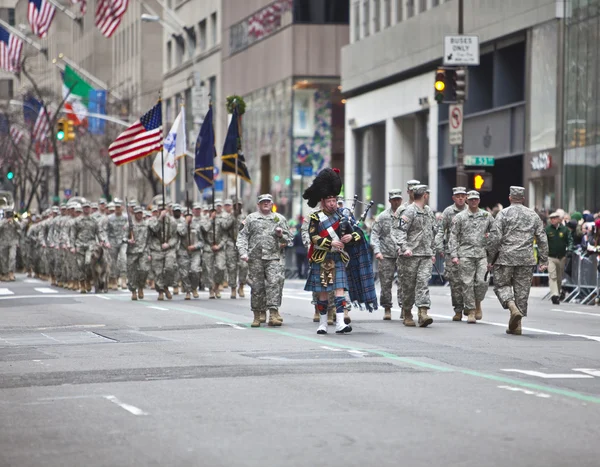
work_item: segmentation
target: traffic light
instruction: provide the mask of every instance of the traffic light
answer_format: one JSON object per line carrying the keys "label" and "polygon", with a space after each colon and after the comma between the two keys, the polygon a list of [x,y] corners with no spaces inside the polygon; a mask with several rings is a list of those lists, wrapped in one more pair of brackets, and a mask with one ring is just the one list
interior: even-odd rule
{"label": "traffic light", "polygon": [[440,105],[444,100],[445,96],[446,82],[446,70],[441,68],[436,71],[434,87],[434,94],[436,102]]}
{"label": "traffic light", "polygon": [[273,180],[275,182],[279,182],[280,180],[280,176],[278,175],[274,175]]}
{"label": "traffic light", "polygon": [[75,135],[73,121],[66,119],[65,124],[65,136],[64,140],[67,141],[71,141],[75,140]]}
{"label": "traffic light", "polygon": [[454,94],[457,101],[464,101],[466,98],[466,68],[459,68],[454,71],[453,80]]}
{"label": "traffic light", "polygon": [[62,118],[61,118],[57,120],[56,129],[56,139],[60,141],[64,140],[66,136],[66,119]]}
{"label": "traffic light", "polygon": [[493,187],[493,179],[492,174],[486,172],[477,173],[473,174],[472,179],[472,185],[473,189],[482,192],[487,192],[492,191]]}
{"label": "traffic light", "polygon": [[13,168],[9,168],[6,173],[6,177],[9,181],[13,180],[14,176],[14,173],[12,169]]}

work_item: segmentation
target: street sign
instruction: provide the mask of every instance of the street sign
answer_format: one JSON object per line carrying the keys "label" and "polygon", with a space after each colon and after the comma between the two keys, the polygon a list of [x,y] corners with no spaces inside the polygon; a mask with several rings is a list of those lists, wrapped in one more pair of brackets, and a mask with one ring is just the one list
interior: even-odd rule
{"label": "street sign", "polygon": [[54,153],[44,153],[40,154],[40,167],[53,167],[54,165]]}
{"label": "street sign", "polygon": [[462,144],[463,140],[463,104],[453,104],[449,106],[449,145],[458,145]]}
{"label": "street sign", "polygon": [[493,167],[495,164],[495,158],[492,156],[480,156],[464,155],[464,166],[472,166]]}
{"label": "street sign", "polygon": [[65,197],[70,198],[72,194],[72,190],[70,189],[65,189],[64,192]]}
{"label": "street sign", "polygon": [[299,175],[301,175],[307,177],[312,177],[314,173],[313,172],[313,168],[312,164],[309,164],[305,165],[295,165],[294,168],[294,174]]}
{"label": "street sign", "polygon": [[455,35],[446,35],[444,41],[444,51],[443,64],[447,66],[456,66],[479,65],[479,36]]}

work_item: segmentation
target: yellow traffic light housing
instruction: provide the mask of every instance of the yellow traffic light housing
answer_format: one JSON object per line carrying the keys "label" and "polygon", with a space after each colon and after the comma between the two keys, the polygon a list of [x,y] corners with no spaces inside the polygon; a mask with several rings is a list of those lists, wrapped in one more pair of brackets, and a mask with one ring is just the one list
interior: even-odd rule
{"label": "yellow traffic light housing", "polygon": [[485,178],[480,174],[476,174],[474,177],[473,182],[474,188],[479,191],[481,190],[485,182]]}
{"label": "yellow traffic light housing", "polygon": [[61,141],[65,140],[66,134],[66,124],[67,120],[63,118],[59,118],[56,124],[56,140]]}
{"label": "yellow traffic light housing", "polygon": [[75,136],[74,127],[73,121],[72,121],[68,119],[66,121],[66,125],[65,132],[66,130],[65,137],[65,141],[71,141],[75,140]]}
{"label": "yellow traffic light housing", "polygon": [[445,93],[444,92],[446,88],[446,73],[444,69],[437,69],[435,78],[434,87],[435,91],[434,95],[436,102],[441,103],[443,102]]}

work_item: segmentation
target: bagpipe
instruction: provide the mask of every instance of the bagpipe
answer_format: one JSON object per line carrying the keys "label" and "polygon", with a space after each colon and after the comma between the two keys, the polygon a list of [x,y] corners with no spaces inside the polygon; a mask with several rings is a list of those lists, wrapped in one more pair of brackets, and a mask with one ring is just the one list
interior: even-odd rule
{"label": "bagpipe", "polygon": [[[369,211],[375,202],[372,200],[368,203],[358,200],[358,194],[355,194],[353,200],[352,208],[350,209],[345,207],[340,209],[342,218],[340,221],[340,228],[342,232],[342,235],[356,231],[356,229],[362,230],[359,225],[365,221]],[[357,221],[355,214],[356,205],[359,203],[367,207]]]}

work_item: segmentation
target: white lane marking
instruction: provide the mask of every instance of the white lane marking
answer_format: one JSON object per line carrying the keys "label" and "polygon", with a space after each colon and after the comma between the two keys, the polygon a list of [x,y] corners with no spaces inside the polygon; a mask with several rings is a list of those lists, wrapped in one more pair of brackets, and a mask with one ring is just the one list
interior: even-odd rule
{"label": "white lane marking", "polygon": [[334,351],[335,352],[340,352],[345,350],[343,349],[337,348],[333,348],[326,346],[322,346],[320,347],[326,350]]}
{"label": "white lane marking", "polygon": [[14,294],[10,289],[6,288],[0,288],[0,295],[14,295]]}
{"label": "white lane marking", "polygon": [[35,288],[33,289],[43,294],[57,294],[58,292],[59,291],[46,287],[42,287],[38,288]]}
{"label": "white lane marking", "polygon": [[592,316],[600,318],[600,313],[596,313],[577,311],[571,310],[555,309],[551,309],[551,311],[556,311],[570,314],[574,314]]}
{"label": "white lane marking", "polygon": [[166,308],[164,308],[156,306],[149,306],[146,308],[157,309],[155,310],[166,311],[170,311]]}
{"label": "white lane marking", "polygon": [[593,376],[586,374],[573,374],[575,373],[567,374],[550,374],[537,371],[524,370],[514,369],[503,369],[500,371],[519,373],[544,379],[586,379],[593,378]]}
{"label": "white lane marking", "polygon": [[22,282],[26,283],[30,283],[35,284],[43,283],[45,282],[38,279],[26,279]]}
{"label": "white lane marking", "polygon": [[56,342],[62,343],[63,342],[59,340],[44,333],[39,333],[43,336]]}
{"label": "white lane marking", "polygon": [[596,377],[600,377],[600,370],[594,369],[573,369],[573,371],[577,371],[585,373]]}
{"label": "white lane marking", "polygon": [[122,402],[119,399],[112,395],[107,395],[109,396],[104,396],[104,398],[115,404],[134,415],[147,415],[149,414],[145,412],[139,408],[136,407]]}
{"label": "white lane marking", "polygon": [[95,295],[95,297],[106,300],[110,300],[110,297],[109,297],[102,295]]}
{"label": "white lane marking", "polygon": [[107,325],[103,324],[82,324],[80,325],[70,325],[60,326],[44,327],[34,329],[36,330],[45,330],[60,329],[81,328],[93,328],[104,327]]}
{"label": "white lane marking", "polygon": [[[66,294],[46,295],[42,295],[38,294],[36,295],[30,295],[8,296],[0,297],[0,300],[8,300],[31,299],[38,299],[59,298],[84,298],[93,297],[93,294]],[[0,295],[3,295],[1,291],[3,289],[0,289]]]}
{"label": "white lane marking", "polygon": [[528,395],[535,395],[536,397],[543,398],[551,398],[551,395],[545,393],[537,392],[517,387],[502,385],[496,387],[498,387],[498,388],[516,392],[520,392],[524,393]]}
{"label": "white lane marking", "polygon": [[243,330],[248,329],[244,327],[242,327],[232,323],[216,322],[216,324],[220,325],[224,325],[229,326],[233,328]]}

